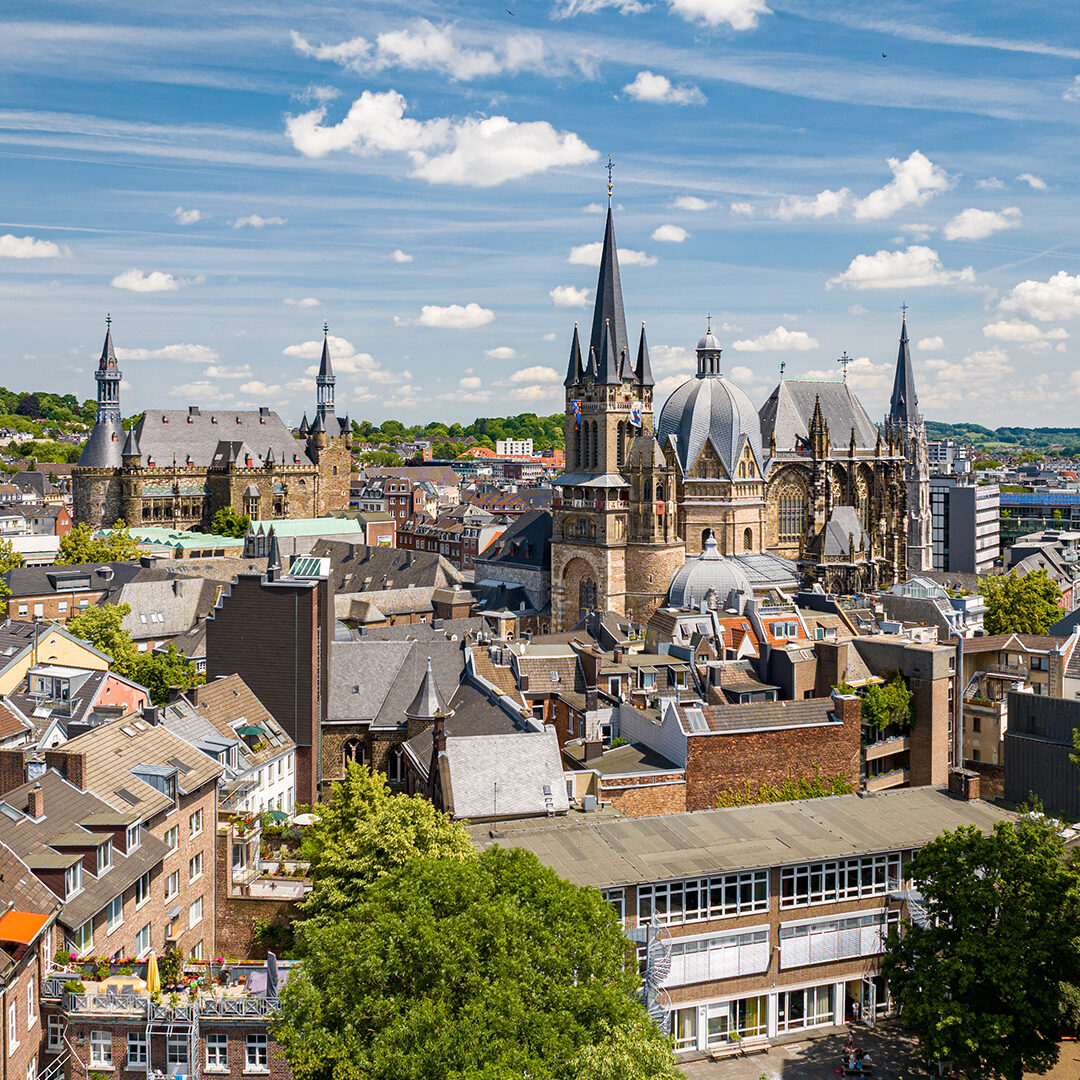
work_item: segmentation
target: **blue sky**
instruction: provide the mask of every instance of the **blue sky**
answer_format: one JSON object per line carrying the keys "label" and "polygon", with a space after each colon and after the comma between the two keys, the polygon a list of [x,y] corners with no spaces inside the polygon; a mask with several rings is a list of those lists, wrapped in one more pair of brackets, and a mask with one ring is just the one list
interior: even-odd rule
{"label": "blue sky", "polygon": [[907,301],[922,408],[929,419],[1072,425],[1079,423],[1080,273],[1075,145],[1080,86],[1080,8],[1062,3],[838,3],[816,0],[502,0],[485,3],[185,3],[41,1],[7,8],[0,53],[0,300],[5,385],[89,395],[107,308],[125,373],[124,412],[155,405],[271,404],[293,421],[309,409],[324,318],[333,336],[340,413],[411,421],[558,409],[573,320],[589,321],[609,153],[614,158],[616,219],[629,324],[646,320],[661,395],[692,371],[692,347],[711,312],[730,374],[761,402],[785,362],[788,375],[837,374],[843,350],[856,359],[848,375],[874,417],[882,412],[890,389],[901,303]]}

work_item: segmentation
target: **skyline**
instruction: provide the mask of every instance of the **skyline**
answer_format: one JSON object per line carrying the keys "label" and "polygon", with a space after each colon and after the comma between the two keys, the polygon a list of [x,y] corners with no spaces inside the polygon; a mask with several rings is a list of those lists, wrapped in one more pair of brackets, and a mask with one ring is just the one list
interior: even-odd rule
{"label": "skyline", "polygon": [[238,6],[225,15],[198,0],[179,19],[164,4],[97,4],[93,23],[78,4],[39,3],[34,21],[6,21],[0,137],[7,160],[0,239],[0,281],[11,385],[91,397],[106,310],[111,310],[127,415],[148,407],[272,405],[294,421],[312,408],[323,320],[329,321],[340,408],[355,418],[466,421],[481,415],[558,412],[573,321],[589,322],[606,204],[606,156],[615,159],[614,202],[628,324],[647,323],[658,401],[693,371],[693,347],[711,312],[728,374],[760,405],[776,382],[782,360],[790,377],[840,376],[839,356],[850,354],[849,380],[875,420],[888,404],[903,302],[907,303],[921,410],[931,420],[1068,425],[1080,390],[1070,357],[1080,299],[1067,133],[1080,111],[1080,51],[1053,43],[1075,39],[1080,16],[1040,3],[1021,16],[1004,4],[898,5],[889,20],[867,19],[858,5],[742,0],[561,0],[476,11],[463,3],[367,4],[347,12],[312,4]]}

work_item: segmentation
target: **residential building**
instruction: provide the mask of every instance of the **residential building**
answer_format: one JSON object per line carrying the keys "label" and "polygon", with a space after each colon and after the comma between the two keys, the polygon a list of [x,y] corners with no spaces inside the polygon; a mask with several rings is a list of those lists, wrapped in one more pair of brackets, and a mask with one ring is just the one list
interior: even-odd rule
{"label": "residential building", "polygon": [[511,439],[496,440],[496,454],[501,457],[508,456],[531,456],[533,452],[533,439]]}
{"label": "residential building", "polygon": [[362,542],[363,528],[356,519],[350,516],[329,515],[315,518],[298,518],[287,521],[254,520],[250,523],[244,542],[244,557],[265,559],[269,553],[272,538],[276,538],[279,554],[286,560],[296,555],[309,553],[315,543],[322,539],[355,543]]}
{"label": "residential building", "polygon": [[962,475],[970,472],[972,464],[968,447],[951,439],[937,439],[927,441],[928,459],[931,475]]}
{"label": "residential building", "polygon": [[111,663],[111,657],[72,635],[59,625],[16,621],[10,618],[0,625],[0,696],[26,688],[30,669],[43,664],[103,671],[107,670]]}
{"label": "residential building", "polygon": [[550,583],[552,515],[548,510],[535,510],[517,516],[483,551],[473,556],[472,562],[477,586],[481,589],[500,586],[519,587],[524,590],[529,608],[541,613],[550,610]]}
{"label": "residential building", "polygon": [[74,564],[59,566],[21,566],[8,571],[4,578],[12,594],[8,600],[10,614],[15,617],[40,619],[62,624],[96,603],[120,603],[120,592],[127,583],[138,581],[169,581],[172,577],[167,570],[154,566],[146,566],[140,560],[111,563]]}
{"label": "residential building", "polygon": [[1080,787],[1077,783],[1077,769],[1072,759],[1076,752],[1074,738],[1080,727],[1080,701],[1073,699],[1059,699],[1010,690],[1007,696],[1008,726],[1003,735],[1002,763],[1004,767],[1004,798],[1016,804],[1025,804],[1036,798],[1048,814],[1065,816],[1070,821],[1080,817]]}
{"label": "residential building", "polygon": [[411,518],[397,526],[397,547],[403,550],[424,551],[441,554],[454,566],[463,570],[472,569],[476,557],[485,551],[492,542],[505,531],[507,521],[469,503],[462,503],[432,520],[425,517]]}
{"label": "residential building", "polygon": [[982,634],[986,604],[981,594],[951,592],[931,578],[915,575],[903,583],[895,585],[887,592],[881,594],[879,598],[884,614],[888,619],[937,626],[940,640],[944,642],[951,636],[973,637]]}
{"label": "residential building", "polygon": [[933,570],[941,572],[987,573],[992,569],[1001,549],[1001,496],[997,485],[966,482],[958,477],[932,476],[930,482],[930,497],[933,527]]}
{"label": "residential building", "polygon": [[411,480],[394,476],[381,476],[368,479],[361,485],[354,485],[350,499],[350,507],[364,512],[385,513],[398,523],[426,512],[433,515],[437,512],[438,502],[437,493],[432,500],[433,487],[428,484],[422,485]]}
{"label": "residential building", "polygon": [[651,1003],[674,1036],[677,1053],[717,1051],[738,1040],[744,1049],[780,1036],[849,1022],[855,1003],[870,1024],[896,1010],[881,968],[885,934],[907,914],[903,900],[913,854],[944,831],[972,825],[985,833],[1014,815],[978,799],[957,798],[937,786],[884,792],[631,819],[575,812],[537,824],[526,822],[501,823],[497,840],[488,825],[469,830],[478,848],[498,844],[524,848],[569,881],[601,890],[634,940],[649,948],[641,951]]}

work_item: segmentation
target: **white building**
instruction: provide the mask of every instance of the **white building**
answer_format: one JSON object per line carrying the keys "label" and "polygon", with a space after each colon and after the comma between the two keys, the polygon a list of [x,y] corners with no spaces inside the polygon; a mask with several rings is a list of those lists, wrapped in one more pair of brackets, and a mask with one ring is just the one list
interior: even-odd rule
{"label": "white building", "polygon": [[496,441],[496,453],[500,456],[531,456],[533,452],[533,439],[505,439]]}

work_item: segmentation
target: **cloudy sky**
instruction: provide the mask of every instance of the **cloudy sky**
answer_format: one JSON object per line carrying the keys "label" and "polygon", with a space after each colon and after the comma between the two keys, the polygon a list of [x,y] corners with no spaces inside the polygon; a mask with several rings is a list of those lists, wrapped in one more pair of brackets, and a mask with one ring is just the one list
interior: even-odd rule
{"label": "cloudy sky", "polygon": [[5,385],[93,396],[91,368],[111,308],[128,413],[151,405],[272,404],[294,421],[311,402],[323,320],[330,322],[340,408],[357,417],[422,420],[557,409],[573,320],[588,320],[603,224],[607,154],[615,160],[615,205],[629,323],[646,322],[662,393],[692,370],[692,347],[710,312],[732,377],[762,401],[784,361],[789,376],[837,375],[842,352],[854,358],[848,375],[875,417],[887,402],[902,302],[907,302],[922,408],[930,419],[1075,425],[1080,422],[1080,260],[1075,137],[1080,114],[1080,7],[1053,1],[960,0],[875,6],[853,0],[532,0],[311,3],[98,0],[94,4],[42,1],[8,8],[0,52],[0,317]]}

